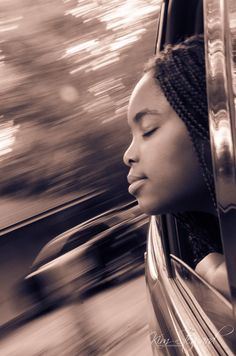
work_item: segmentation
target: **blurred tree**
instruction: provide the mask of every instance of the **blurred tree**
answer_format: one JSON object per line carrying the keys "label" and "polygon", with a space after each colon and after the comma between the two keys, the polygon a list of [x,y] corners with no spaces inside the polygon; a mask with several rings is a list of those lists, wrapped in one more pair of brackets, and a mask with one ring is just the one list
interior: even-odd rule
{"label": "blurred tree", "polygon": [[131,89],[141,73],[143,64],[152,53],[155,38],[157,7],[148,9],[154,1],[134,1],[140,12],[135,13],[135,6],[128,24],[125,12],[126,1],[117,1],[112,4],[108,1],[103,1],[101,7],[94,7],[95,1],[81,1],[79,5],[77,1],[73,0],[63,3],[56,0],[45,1],[39,0],[32,2],[25,0],[16,2],[14,9],[3,4],[0,5],[4,18],[15,18],[13,24],[17,30],[5,31],[5,37],[1,44],[0,71],[1,119],[3,123],[13,121],[16,127],[15,140],[10,152],[0,157],[1,179],[0,193],[14,195],[55,194],[60,195],[70,192],[77,192],[89,188],[98,189],[103,187],[109,190],[126,189],[125,168],[122,163],[122,154],[128,143],[126,116],[126,107]]}

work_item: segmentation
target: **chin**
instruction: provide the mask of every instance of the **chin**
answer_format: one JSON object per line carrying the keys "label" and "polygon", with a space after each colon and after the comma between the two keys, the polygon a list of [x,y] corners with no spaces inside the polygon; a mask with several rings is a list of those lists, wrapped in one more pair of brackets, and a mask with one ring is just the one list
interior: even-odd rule
{"label": "chin", "polygon": [[176,206],[173,201],[157,201],[153,202],[153,201],[139,198],[141,199],[137,199],[140,209],[142,212],[148,215],[159,215],[163,214],[174,213],[179,212],[180,208],[179,210],[178,205]]}
{"label": "chin", "polygon": [[144,201],[140,199],[137,199],[139,206],[140,210],[144,213],[151,216],[152,215],[158,215],[162,214],[167,213],[167,211],[159,206],[152,204],[151,203],[151,202]]}

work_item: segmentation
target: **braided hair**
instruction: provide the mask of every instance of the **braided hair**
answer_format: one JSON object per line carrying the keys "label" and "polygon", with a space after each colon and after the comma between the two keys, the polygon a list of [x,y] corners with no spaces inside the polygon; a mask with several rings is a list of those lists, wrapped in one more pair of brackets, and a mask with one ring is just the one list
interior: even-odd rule
{"label": "braided hair", "polygon": [[[182,42],[173,46],[168,45],[158,54],[149,61],[146,66],[144,71],[145,73],[151,71],[153,77],[162,90],[168,102],[186,126],[200,165],[203,177],[216,211],[216,201],[212,163],[208,156],[210,149],[210,141],[208,117],[208,110],[206,84],[204,45],[204,39],[202,35],[198,35],[189,38]],[[187,212],[174,214],[180,224],[184,227],[188,234],[189,240],[193,250],[194,258],[193,267],[206,255],[211,252],[222,252],[222,249],[218,219],[211,214]],[[215,229],[211,228],[215,225]]]}

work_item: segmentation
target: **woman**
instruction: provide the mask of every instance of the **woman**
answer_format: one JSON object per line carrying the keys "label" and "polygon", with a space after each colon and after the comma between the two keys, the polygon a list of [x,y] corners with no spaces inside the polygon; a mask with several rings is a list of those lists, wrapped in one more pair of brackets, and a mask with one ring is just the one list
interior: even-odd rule
{"label": "woman", "polygon": [[211,284],[225,295],[229,295],[225,264],[223,256],[218,223],[210,147],[206,85],[205,75],[204,42],[202,36],[195,36],[173,47],[168,46],[153,59],[148,64],[143,76],[136,86],[131,96],[128,109],[128,123],[131,129],[133,139],[124,156],[124,162],[131,168],[128,176],[129,192],[137,198],[140,208],[146,213],[152,215],[167,213],[172,213],[187,231],[194,256],[193,268]]}

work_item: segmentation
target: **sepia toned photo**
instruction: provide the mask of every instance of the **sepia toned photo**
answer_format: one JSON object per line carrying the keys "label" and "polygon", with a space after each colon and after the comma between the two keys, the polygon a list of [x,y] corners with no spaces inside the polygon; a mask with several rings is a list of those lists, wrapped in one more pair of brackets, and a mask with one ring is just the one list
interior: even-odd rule
{"label": "sepia toned photo", "polygon": [[1,263],[0,324],[0,356],[129,356],[236,355],[236,45],[236,0],[0,0],[0,6],[0,164],[1,170],[0,193],[0,259]]}

